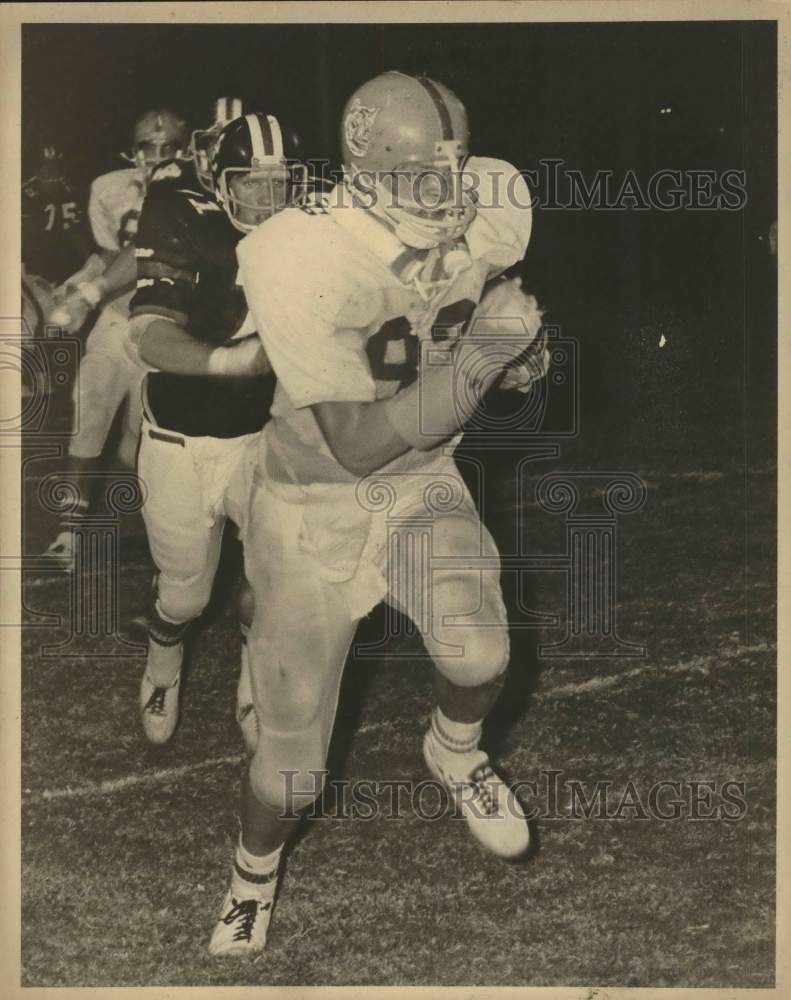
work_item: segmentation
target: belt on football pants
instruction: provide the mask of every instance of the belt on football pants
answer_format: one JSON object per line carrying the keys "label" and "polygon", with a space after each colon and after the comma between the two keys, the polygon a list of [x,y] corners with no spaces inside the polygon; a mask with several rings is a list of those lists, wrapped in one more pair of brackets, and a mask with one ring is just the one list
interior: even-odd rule
{"label": "belt on football pants", "polygon": [[144,428],[145,433],[152,439],[179,446],[186,447],[186,443],[183,436],[173,433],[162,431],[156,427],[156,423],[149,412],[146,388],[147,386],[145,380],[141,388],[142,396],[142,413],[144,422],[149,425]]}
{"label": "belt on football pants", "polygon": [[182,447],[186,447],[184,438],[180,436],[164,432],[147,427],[146,432],[151,439],[177,445]]}

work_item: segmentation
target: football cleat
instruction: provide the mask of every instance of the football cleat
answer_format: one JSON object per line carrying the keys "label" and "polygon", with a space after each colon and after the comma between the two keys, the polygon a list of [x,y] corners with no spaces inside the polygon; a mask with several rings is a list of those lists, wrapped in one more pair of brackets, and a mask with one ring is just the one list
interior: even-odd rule
{"label": "football cleat", "polygon": [[274,902],[273,895],[262,898],[237,899],[229,890],[223,902],[220,919],[216,925],[209,944],[209,953],[215,956],[226,955],[250,955],[262,951],[265,945]]}
{"label": "football cleat", "polygon": [[474,837],[486,848],[499,857],[513,859],[523,855],[530,845],[530,833],[525,814],[516,796],[492,767],[486,754],[478,749],[463,753],[447,750],[438,743],[430,729],[424,738],[423,749],[425,761],[432,775],[447,787],[452,799],[459,809]]}
{"label": "football cleat", "polygon": [[141,719],[145,735],[149,741],[155,744],[165,744],[172,736],[178,721],[179,712],[180,672],[173,683],[166,687],[157,686],[151,679],[146,668],[141,681],[140,694],[140,703]]}
{"label": "football cleat", "polygon": [[75,546],[73,533],[69,530],[62,530],[47,549],[45,555],[53,559],[61,568],[67,572],[73,572],[75,559]]}

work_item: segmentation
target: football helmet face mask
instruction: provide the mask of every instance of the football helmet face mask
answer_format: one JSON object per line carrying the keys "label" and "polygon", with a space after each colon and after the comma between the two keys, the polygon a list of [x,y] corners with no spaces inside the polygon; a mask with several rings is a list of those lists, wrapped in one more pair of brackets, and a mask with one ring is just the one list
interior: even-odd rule
{"label": "football helmet face mask", "polygon": [[146,112],[138,118],[134,126],[132,155],[123,154],[125,159],[137,166],[146,178],[150,178],[153,171],[159,163],[172,159],[188,159],[189,135],[186,123],[173,111],[159,109]]}
{"label": "football helmet face mask", "polygon": [[233,225],[242,232],[248,232],[286,206],[303,202],[308,190],[308,168],[287,155],[297,153],[298,142],[294,136],[286,137],[275,116],[255,113],[235,119],[221,130],[214,146],[211,162],[214,191]]}
{"label": "football helmet face mask", "polygon": [[213,193],[213,186],[211,164],[211,157],[214,145],[221,130],[226,124],[243,115],[243,103],[240,98],[232,97],[222,97],[214,101],[212,109],[212,124],[206,129],[194,130],[191,135],[190,150],[195,166],[195,172],[202,187],[208,192]]}
{"label": "football helmet face mask", "polygon": [[343,112],[341,130],[341,146],[347,183],[375,213],[387,220],[404,245],[425,250],[461,238],[475,217],[476,211],[474,194],[464,185],[463,164],[469,152],[469,130],[466,111],[461,101],[444,85],[425,77],[414,77],[392,70],[366,83],[351,96]]}

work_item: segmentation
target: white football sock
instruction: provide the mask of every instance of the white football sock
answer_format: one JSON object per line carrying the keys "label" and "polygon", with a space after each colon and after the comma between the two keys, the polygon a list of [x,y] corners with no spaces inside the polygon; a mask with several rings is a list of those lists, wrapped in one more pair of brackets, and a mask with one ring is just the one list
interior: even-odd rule
{"label": "white football sock", "polygon": [[437,705],[431,715],[431,732],[436,743],[445,750],[460,753],[467,753],[477,749],[482,730],[482,720],[471,723],[463,723],[448,719]]}
{"label": "white football sock", "polygon": [[273,896],[276,886],[280,859],[283,848],[282,844],[268,855],[256,856],[247,851],[242,844],[240,836],[235,858],[231,887],[232,894],[236,899],[255,898]]}

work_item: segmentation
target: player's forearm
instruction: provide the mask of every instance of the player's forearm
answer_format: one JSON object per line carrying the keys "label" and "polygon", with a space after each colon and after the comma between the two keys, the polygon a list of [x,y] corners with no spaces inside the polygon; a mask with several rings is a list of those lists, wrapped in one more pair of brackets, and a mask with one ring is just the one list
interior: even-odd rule
{"label": "player's forearm", "polygon": [[499,369],[490,365],[488,372],[481,370],[480,358],[471,365],[470,360],[476,361],[459,346],[455,349],[450,349],[441,354],[437,351],[425,356],[419,379],[409,387],[383,403],[388,422],[409,447],[419,450],[429,450],[440,445],[458,432],[475,411],[482,395],[494,383]]}
{"label": "player's forearm", "polygon": [[332,454],[346,470],[356,475],[364,476],[382,467],[411,449],[428,450],[437,447],[456,434],[476,408],[483,386],[474,387],[459,368],[451,351],[443,363],[424,367],[417,382],[390,399],[368,403],[322,403],[312,408]]}
{"label": "player's forearm", "polygon": [[398,433],[389,421],[382,402],[365,403],[329,402],[315,405],[312,409],[329,449],[341,466],[354,475],[363,476],[383,466],[406,452],[410,446]]}
{"label": "player's forearm", "polygon": [[121,290],[132,286],[135,282],[137,275],[136,259],[133,246],[129,245],[122,250],[108,265],[101,278],[104,292],[103,297],[108,297]]}
{"label": "player's forearm", "polygon": [[183,328],[173,321],[163,318],[157,318],[150,321],[139,336],[138,349],[141,360],[147,365],[160,370],[183,375],[208,375],[209,358],[213,348],[197,340]]}
{"label": "player's forearm", "polygon": [[142,314],[135,317],[132,324],[131,337],[137,348],[140,359],[144,364],[156,369],[182,375],[235,375],[260,374],[270,370],[263,349],[256,335],[219,347],[203,343],[177,323],[169,319]]}
{"label": "player's forearm", "polygon": [[108,263],[107,251],[100,250],[91,252],[86,256],[82,267],[68,278],[60,287],[67,291],[73,290],[86,283],[94,281],[102,277]]}
{"label": "player's forearm", "polygon": [[129,246],[117,254],[111,254],[104,249],[90,255],[81,270],[67,280],[64,286],[67,291],[74,288],[73,296],[85,303],[85,307],[96,308],[103,300],[114,297],[118,292],[133,287],[136,277],[136,262],[133,248]]}

